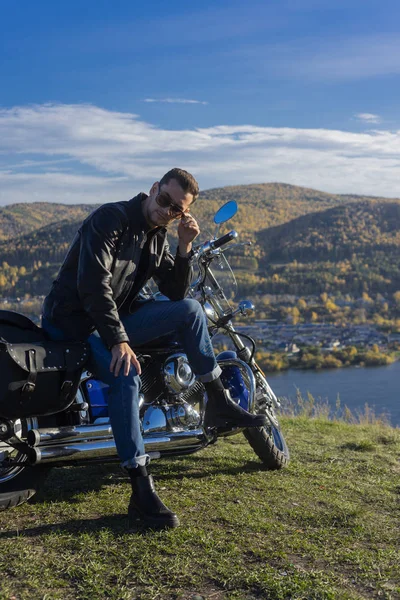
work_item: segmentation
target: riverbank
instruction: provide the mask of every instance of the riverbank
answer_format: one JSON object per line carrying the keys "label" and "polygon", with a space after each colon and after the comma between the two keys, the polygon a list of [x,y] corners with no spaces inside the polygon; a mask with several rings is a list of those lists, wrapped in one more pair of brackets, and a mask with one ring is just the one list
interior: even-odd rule
{"label": "riverbank", "polygon": [[282,371],[290,369],[309,369],[313,370],[335,368],[340,368],[352,366],[379,366],[388,365],[398,360],[398,352],[390,351],[382,351],[376,346],[369,348],[358,348],[353,345],[330,352],[324,352],[318,347],[309,347],[303,348],[295,353],[273,352],[257,351],[255,356],[258,363],[265,372],[273,372]]}

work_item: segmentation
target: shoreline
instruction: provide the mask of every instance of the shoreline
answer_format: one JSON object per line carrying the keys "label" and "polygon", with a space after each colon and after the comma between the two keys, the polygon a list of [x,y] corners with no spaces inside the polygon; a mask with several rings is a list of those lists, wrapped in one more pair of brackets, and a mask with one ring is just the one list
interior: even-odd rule
{"label": "shoreline", "polygon": [[269,353],[260,351],[256,352],[256,359],[262,370],[268,373],[281,372],[290,370],[307,371],[316,371],[338,369],[344,369],[348,367],[372,367],[387,366],[399,360],[400,358],[398,352],[390,352],[386,353],[374,350],[355,349],[351,350],[352,347],[346,347],[337,352],[329,353],[323,353],[315,349],[309,350],[305,349],[301,351],[301,356],[291,356],[281,353]]}

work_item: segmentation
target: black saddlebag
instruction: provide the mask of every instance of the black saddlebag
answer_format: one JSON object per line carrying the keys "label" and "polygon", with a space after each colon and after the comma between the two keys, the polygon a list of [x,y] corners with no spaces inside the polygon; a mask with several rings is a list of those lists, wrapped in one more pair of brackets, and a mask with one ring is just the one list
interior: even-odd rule
{"label": "black saddlebag", "polygon": [[53,414],[65,410],[74,400],[79,383],[82,370],[89,356],[89,345],[82,342],[57,342],[49,341],[44,331],[27,318],[15,312],[0,310],[0,417],[12,419]]}

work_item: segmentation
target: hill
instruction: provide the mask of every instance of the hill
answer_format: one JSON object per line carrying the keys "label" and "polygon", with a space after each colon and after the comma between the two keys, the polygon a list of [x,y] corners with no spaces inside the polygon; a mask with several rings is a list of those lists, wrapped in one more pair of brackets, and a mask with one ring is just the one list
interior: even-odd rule
{"label": "hill", "polygon": [[[238,214],[226,226],[221,228],[221,233],[233,227],[238,231],[242,239],[255,239],[255,233],[266,226],[279,224],[312,211],[322,210],[344,202],[348,197],[335,196],[314,190],[276,183],[226,187],[212,189],[201,193],[193,208],[193,213],[201,225],[206,236],[214,231],[213,216],[219,207],[229,200],[236,200],[239,207]],[[15,267],[30,269],[37,263],[50,263],[52,272],[56,271],[74,235],[81,222],[98,205],[68,205],[44,203],[10,205],[0,211],[0,264],[4,261]],[[171,228],[170,238],[172,248],[176,243],[175,228]],[[257,247],[250,254],[257,256]],[[19,293],[27,290],[25,286]]]}
{"label": "hill", "polygon": [[[199,217],[205,218],[205,222],[210,222],[215,211],[224,203],[230,200],[236,200],[239,207],[239,213],[231,222],[240,234],[249,239],[255,239],[254,234],[265,228],[285,223],[298,217],[312,212],[323,211],[333,207],[364,200],[369,201],[376,200],[376,198],[351,195],[335,195],[308,188],[279,183],[267,183],[236,186],[230,186],[212,189],[202,192],[199,198]],[[192,212],[197,215],[197,204]],[[383,202],[388,201],[383,198],[378,198]]]}
{"label": "hill", "polygon": [[262,257],[260,261],[258,274],[263,278],[262,289],[273,293],[311,294],[326,291],[360,294],[365,291],[385,293],[394,292],[400,289],[400,203],[376,200],[366,201],[359,201],[353,203],[300,217],[287,223],[258,232],[257,239]]}
{"label": "hill", "polygon": [[15,238],[9,239],[0,243],[0,252],[1,262],[5,261],[11,265],[30,267],[39,262],[61,263],[76,232],[83,220],[71,221],[64,219],[56,222]]}
{"label": "hill", "polygon": [[[237,274],[241,293],[281,293],[310,294],[334,290],[358,293],[368,289],[372,291],[395,291],[400,289],[400,282],[396,271],[400,274],[399,243],[400,201],[350,195],[335,195],[285,184],[270,183],[216,188],[202,192],[192,211],[202,227],[204,239],[215,231],[212,218],[216,210],[228,200],[237,200],[239,207],[239,213],[220,230],[220,234],[233,227],[239,232],[241,239],[256,242],[252,247],[240,247],[231,250],[230,257]],[[0,294],[13,296],[27,293],[35,295],[47,293],[50,282],[57,272],[72,239],[81,222],[97,206],[93,205],[68,205],[41,203],[12,205],[0,210],[0,290]],[[176,244],[175,226],[170,235],[172,248]]]}
{"label": "hill", "polygon": [[298,218],[278,226],[268,228],[257,233],[257,241],[263,249],[264,261],[312,261],[331,260],[336,261],[350,258],[355,254],[368,256],[378,251],[388,252],[400,250],[400,203],[372,201],[359,201],[317,213],[312,213]]}
{"label": "hill", "polygon": [[[281,224],[302,215],[359,200],[372,200],[376,198],[351,195],[336,195],[302,187],[278,183],[266,183],[215,188],[201,192],[199,198],[193,207],[193,213],[207,228],[212,221],[212,216],[221,205],[230,200],[237,200],[240,211],[234,221],[235,227],[248,235],[263,228]],[[9,205],[0,209],[0,240],[12,239],[60,221],[76,222],[81,221],[99,205],[87,204],[66,205],[55,203],[33,202],[35,203]],[[385,201],[384,197],[377,200]]]}
{"label": "hill", "polygon": [[22,203],[9,205],[5,207],[0,208],[0,240],[12,239],[19,236],[26,234],[38,229],[60,221],[75,221],[82,220],[99,205],[87,204],[66,205],[62,204],[39,202],[34,202],[29,204]]}

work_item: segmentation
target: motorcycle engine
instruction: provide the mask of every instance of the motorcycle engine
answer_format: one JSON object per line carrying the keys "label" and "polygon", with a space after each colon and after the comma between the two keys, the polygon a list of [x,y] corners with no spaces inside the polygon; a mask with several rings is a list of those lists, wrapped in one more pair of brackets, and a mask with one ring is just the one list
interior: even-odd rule
{"label": "motorcycle engine", "polygon": [[145,434],[152,434],[161,433],[165,431],[178,430],[187,428],[191,429],[199,426],[201,419],[199,412],[195,407],[202,404],[204,389],[201,383],[196,381],[196,378],[185,354],[178,352],[163,357],[162,361],[155,361],[142,372],[142,390],[150,403],[156,399],[155,404],[144,404],[143,409],[143,430]]}
{"label": "motorcycle engine", "polygon": [[191,388],[195,381],[195,375],[189,363],[186,355],[182,353],[177,353],[167,357],[163,365],[162,370],[165,385],[169,393],[174,396],[179,395],[185,392],[190,388]]}
{"label": "motorcycle engine", "polygon": [[144,434],[152,434],[185,428],[193,428],[198,427],[201,421],[200,413],[204,398],[204,388],[201,382],[197,381],[194,373],[190,366],[186,355],[179,351],[172,354],[165,353],[156,355],[143,357],[141,380],[142,384],[141,391],[145,399],[141,412]]}

